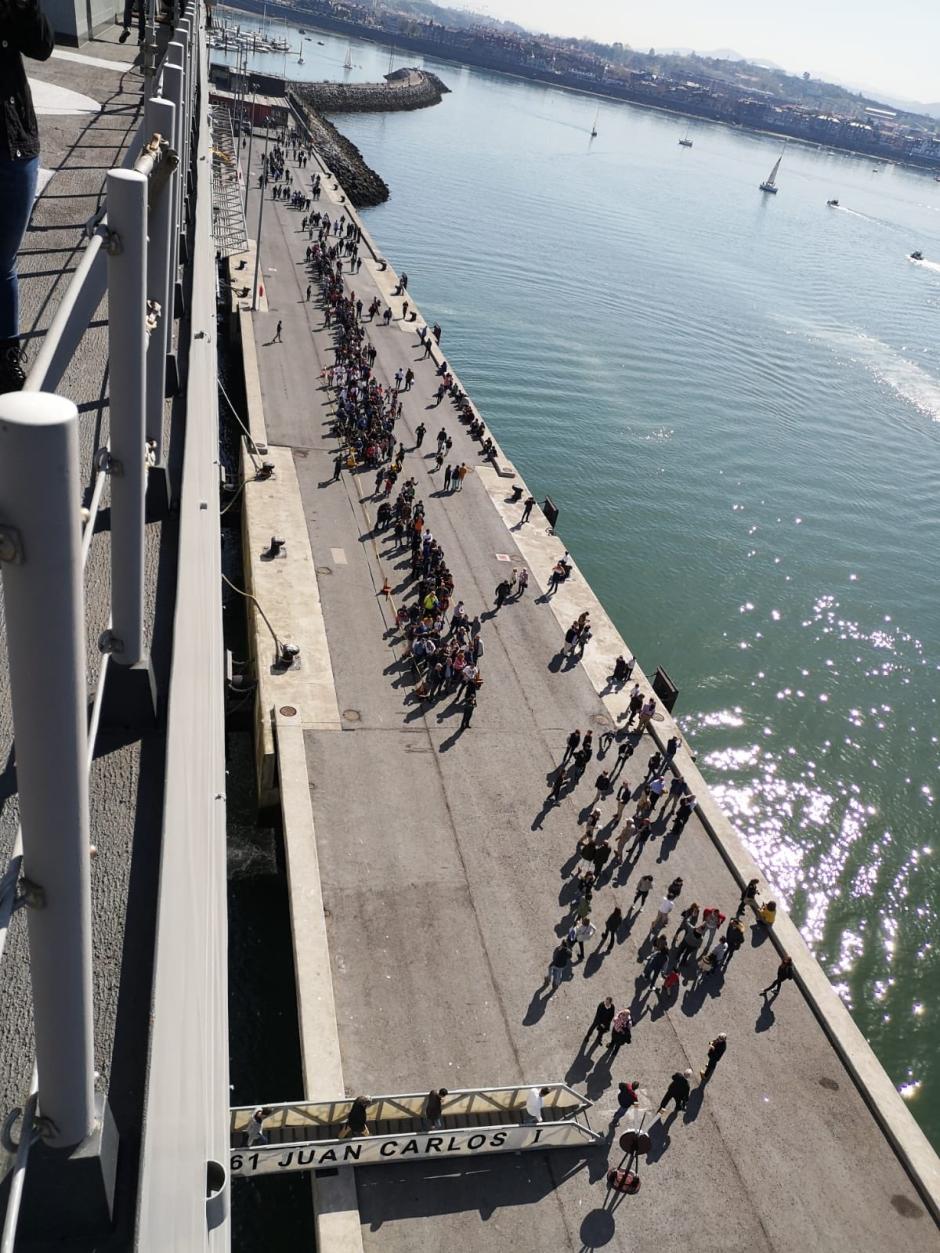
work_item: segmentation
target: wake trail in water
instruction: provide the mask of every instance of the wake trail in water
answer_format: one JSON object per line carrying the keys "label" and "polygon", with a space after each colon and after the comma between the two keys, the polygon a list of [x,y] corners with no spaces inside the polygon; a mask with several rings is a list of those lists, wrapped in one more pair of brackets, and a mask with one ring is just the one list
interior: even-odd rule
{"label": "wake trail in water", "polygon": [[919,261],[909,258],[913,264],[920,268],[929,270],[940,275],[940,263],[927,260],[923,260]]}
{"label": "wake trail in water", "polygon": [[834,352],[847,357],[864,368],[875,380],[891,389],[918,412],[936,422],[940,422],[940,380],[899,351],[875,337],[850,327],[823,327],[811,324],[799,326],[799,330],[808,340],[826,344]]}

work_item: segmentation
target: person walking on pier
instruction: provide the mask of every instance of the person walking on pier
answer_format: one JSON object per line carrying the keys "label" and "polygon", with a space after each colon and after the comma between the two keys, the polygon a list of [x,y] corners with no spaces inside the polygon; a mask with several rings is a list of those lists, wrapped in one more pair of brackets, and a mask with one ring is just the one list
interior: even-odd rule
{"label": "person walking on pier", "polygon": [[773,1000],[779,993],[784,982],[792,980],[794,976],[793,962],[791,957],[786,954],[778,966],[777,975],[773,982],[759,994],[766,999],[769,993]]}
{"label": "person walking on pier", "polygon": [[606,943],[607,951],[612,951],[617,937],[617,933],[623,921],[623,915],[619,905],[616,905],[606,919],[604,930],[599,948],[603,949]]}
{"label": "person walking on pier", "polygon": [[637,883],[635,894],[631,907],[631,912],[635,905],[638,913],[642,909],[652,888],[654,880],[652,874],[646,874],[641,877]]}
{"label": "person walking on pier", "polygon": [[258,1107],[252,1113],[247,1130],[247,1144],[249,1148],[258,1145],[266,1145],[268,1141],[263,1129],[264,1119],[270,1116],[272,1109],[265,1107]]}
{"label": "person walking on pier", "polygon": [[686,1108],[691,1092],[690,1080],[693,1073],[689,1067],[682,1073],[677,1072],[673,1074],[669,1085],[660,1103],[657,1114],[660,1118],[665,1114],[667,1106],[671,1101],[675,1101],[675,1109],[678,1113]]}
{"label": "person walking on pier", "polygon": [[740,918],[745,912],[748,905],[755,906],[759,884],[759,880],[755,878],[751,878],[742,890],[740,900],[736,912],[735,917]]}
{"label": "person walking on pier", "polygon": [[611,1025],[611,1036],[607,1051],[611,1063],[615,1059],[622,1045],[632,1043],[632,1019],[629,1009],[623,1008],[614,1018]]}
{"label": "person walking on pier", "polygon": [[418,450],[422,446],[426,431],[426,426],[422,421],[415,430],[415,439],[416,441],[415,446]]}
{"label": "person walking on pier", "polygon": [[539,1089],[533,1087],[529,1091],[525,1104],[525,1122],[537,1124],[542,1122],[542,1113],[544,1102],[544,1098],[550,1094],[550,1087],[543,1087]]}
{"label": "person walking on pier", "polygon": [[582,1050],[587,1044],[591,1035],[597,1032],[596,1045],[602,1044],[605,1032],[610,1029],[615,1013],[613,997],[607,996],[598,1004],[591,1024],[585,1034],[582,1044]]}
{"label": "person walking on pier", "polygon": [[425,1111],[425,1117],[429,1130],[435,1130],[440,1128],[442,1124],[442,1101],[449,1093],[445,1087],[437,1090],[431,1090],[426,1098]]}
{"label": "person walking on pier", "polygon": [[443,482],[443,490],[445,493],[449,492],[453,475],[452,472],[452,468],[451,464],[448,464],[445,470]]}
{"label": "person walking on pier", "polygon": [[565,752],[560,764],[563,768],[569,757],[574,755],[577,751],[581,742],[581,733],[578,728],[571,732],[567,738]]}
{"label": "person walking on pier", "polygon": [[462,463],[457,467],[456,474],[458,481],[456,491],[462,491],[464,480],[469,472],[469,469],[465,463]]}
{"label": "person walking on pier", "polygon": [[690,794],[686,794],[681,797],[676,810],[671,829],[673,834],[677,836],[681,834],[690,817],[694,811],[696,800],[694,796]]}
{"label": "person walking on pier", "polygon": [[548,973],[548,979],[550,986],[549,995],[553,994],[561,983],[570,964],[571,954],[567,942],[563,940],[553,952]]}
{"label": "person walking on pier", "polygon": [[470,727],[473,715],[475,711],[477,700],[476,691],[475,687],[466,688],[461,726],[462,730]]}
{"label": "person walking on pier", "polygon": [[700,1073],[700,1080],[703,1085],[707,1083],[725,1052],[727,1048],[727,1039],[725,1034],[721,1033],[711,1041],[708,1050],[706,1067]]}
{"label": "person walking on pier", "polygon": [[535,504],[535,498],[530,494],[525,501],[521,521],[524,524],[528,522],[532,510]]}
{"label": "person walking on pier", "polygon": [[310,303],[312,292],[312,285],[308,283],[306,290],[306,302]]}
{"label": "person walking on pier", "polygon": [[333,468],[334,468],[333,481],[340,480],[344,463],[344,458],[342,452],[339,452],[334,459]]}
{"label": "person walking on pier", "polygon": [[276,330],[272,343],[278,343],[282,342],[282,322],[280,319],[277,323]]}
{"label": "person walking on pier", "polygon": [[363,1096],[358,1096],[353,1101],[349,1112],[341,1130],[338,1138],[355,1137],[364,1137],[370,1135],[367,1122],[367,1114],[370,1100]]}
{"label": "person walking on pier", "polygon": [[638,1097],[639,1081],[635,1080],[631,1083],[623,1082],[618,1083],[618,1108],[611,1120],[611,1127],[618,1122],[625,1113],[637,1103]]}

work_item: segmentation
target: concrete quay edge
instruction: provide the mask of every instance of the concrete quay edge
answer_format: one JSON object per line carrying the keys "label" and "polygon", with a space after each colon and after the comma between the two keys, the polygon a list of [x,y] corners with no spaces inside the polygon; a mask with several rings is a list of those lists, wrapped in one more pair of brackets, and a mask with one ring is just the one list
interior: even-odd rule
{"label": "concrete quay edge", "polygon": [[[290,906],[298,1022],[305,1090],[308,1095],[345,1092],[328,940],[322,895],[316,836],[310,794],[302,709],[292,714],[275,713],[275,721],[283,833]],[[363,1245],[354,1171],[345,1169],[332,1176],[312,1175],[313,1200],[318,1248],[328,1253],[362,1253]]]}
{"label": "concrete quay edge", "polygon": [[[777,951],[793,957],[798,987],[935,1221],[940,1225],[940,1159],[785,909],[779,909],[770,937]],[[574,578],[562,586],[549,603],[563,631],[585,608],[590,610],[593,637],[581,662],[616,728],[629,700],[626,692],[609,692],[607,682],[617,655],[634,655],[573,560]],[[522,503],[510,505],[505,497],[507,478],[521,486],[523,499],[530,493],[524,479],[500,446],[487,421],[480,415],[497,450],[490,464],[478,466],[475,471],[543,591],[552,567],[566,550],[539,508],[535,508],[527,528],[513,529],[521,516]],[[659,704],[662,720],[649,727],[659,749],[674,734],[683,741],[674,762],[696,797],[696,812],[721,857],[741,888],[753,877],[767,884],[763,874],[714,798],[698,768],[679,725]],[[380,252],[333,174],[313,152],[324,173],[327,196],[357,224],[377,266],[374,272],[389,304],[399,276]],[[406,295],[417,321],[398,324],[406,333],[426,324],[410,294]],[[633,674],[648,695],[653,695],[650,682],[638,664]],[[457,375],[448,360],[448,368],[463,391]],[[436,344],[435,359],[442,355]],[[468,395],[473,412],[479,414]]]}
{"label": "concrete quay edge", "polygon": [[[244,436],[240,442],[240,472],[243,480],[242,507],[243,563],[246,591],[258,601],[249,603],[249,647],[258,683],[254,732],[258,798],[261,809],[278,803],[278,779],[274,725],[275,710],[289,705],[304,708],[309,727],[342,730],[308,530],[291,448],[268,447],[257,358],[250,311],[240,310],[239,320],[249,432],[256,446],[266,447],[265,459],[274,465],[273,477],[259,481]],[[299,660],[287,669],[276,669],[274,641],[260,609],[268,617],[280,640],[300,646]],[[264,555],[273,535],[285,540],[284,556],[268,560]]]}

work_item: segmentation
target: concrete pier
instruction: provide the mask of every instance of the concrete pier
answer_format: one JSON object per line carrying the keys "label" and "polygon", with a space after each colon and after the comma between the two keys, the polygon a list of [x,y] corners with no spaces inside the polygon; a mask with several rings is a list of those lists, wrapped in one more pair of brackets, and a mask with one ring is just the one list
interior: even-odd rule
{"label": "concrete pier", "polygon": [[[315,841],[326,931],[318,936],[299,859],[291,897],[320,967],[305,986],[300,962],[297,993],[310,1052],[338,1037],[342,1080],[350,1095],[563,1078],[596,1101],[591,1125],[606,1131],[616,1108],[617,1082],[637,1079],[650,1111],[652,1147],[640,1164],[642,1190],[612,1210],[605,1173],[622,1158],[612,1126],[609,1153],[524,1155],[463,1165],[420,1164],[356,1170],[362,1245],[369,1250],[538,1249],[850,1250],[901,1246],[940,1251],[938,1160],[789,920],[781,914],[771,934],[746,917],[746,942],[726,971],[664,1006],[646,993],[641,948],[659,900],[676,874],[685,879],[678,905],[716,905],[730,917],[754,868],[683,747],[676,761],[700,804],[679,840],[662,834],[648,842],[637,863],[594,895],[598,935],[553,998],[543,995],[547,963],[570,918],[566,876],[599,770],[613,765],[617,748],[590,763],[578,788],[552,807],[545,800],[570,729],[618,730],[628,693],[607,683],[615,657],[630,650],[578,571],[553,598],[545,595],[548,575],[564,548],[537,508],[525,526],[510,486],[526,486],[502,451],[485,463],[448,402],[434,406],[437,361],[424,359],[413,322],[402,321],[396,278],[373,244],[351,286],[367,305],[377,293],[395,320],[367,324],[380,380],[389,385],[399,365],[417,374],[395,433],[408,449],[402,478],[411,476],[469,613],[483,618],[483,685],[471,729],[459,733],[461,707],[445,696],[429,706],[413,701],[413,673],[393,623],[394,604],[409,592],[407,553],[375,530],[374,471],[332,479],[335,444],[327,435],[331,403],[320,374],[332,360],[331,337],[316,297],[307,303],[301,213],[275,201],[266,205],[262,259],[268,308],[240,322],[258,372],[246,385],[278,475],[278,525],[289,526],[286,558],[263,567],[256,543],[246,545],[247,577],[283,582],[274,629],[311,642],[298,669],[276,674],[259,665],[259,739],[289,721],[290,773],[279,785],[310,790],[303,828]],[[580,1047],[596,1005],[606,994],[634,1013],[633,1039],[610,1068]],[[687,1111],[662,1122],[653,1115],[674,1071],[704,1066],[709,1041],[723,1031],[728,1051],[707,1087],[695,1087]],[[593,951],[615,902],[626,914],[644,872],[656,880],[648,902],[608,956]],[[443,425],[455,442],[449,461],[472,467],[462,491],[445,495],[433,465],[436,431]],[[271,480],[244,486],[245,534],[269,535]],[[620,778],[639,788],[652,750],[674,730],[666,716],[639,743]],[[576,665],[560,658],[564,629],[588,608],[594,637]],[[529,591],[493,612],[494,588],[513,566],[530,569]],[[758,992],[773,980],[783,950],[794,956],[799,976],[768,1007]],[[340,187],[326,192],[316,207],[350,214]],[[299,711],[307,770],[299,769],[294,713]],[[326,961],[332,974],[335,1026],[322,983]],[[423,421],[429,432],[416,451],[414,429]],[[615,815],[610,801],[602,804],[602,826]],[[281,801],[287,821],[297,798]]]}

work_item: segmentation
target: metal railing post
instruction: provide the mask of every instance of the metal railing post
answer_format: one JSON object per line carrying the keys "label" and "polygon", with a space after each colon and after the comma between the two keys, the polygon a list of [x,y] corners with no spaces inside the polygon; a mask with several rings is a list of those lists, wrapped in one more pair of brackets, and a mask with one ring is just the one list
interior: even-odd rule
{"label": "metal railing post", "polygon": [[182,218],[181,214],[183,175],[182,163],[183,159],[182,134],[183,126],[183,95],[182,46],[174,42],[168,46],[166,62],[163,71],[163,88],[165,96],[174,106],[174,122],[173,145],[179,156],[179,165],[173,177],[173,196],[171,204],[172,221],[171,228],[171,289],[173,296],[170,317],[181,315],[182,293],[177,294]]}
{"label": "metal railing post", "polygon": [[23,869],[34,907],[27,912],[40,1111],[50,1122],[49,1144],[66,1148],[88,1138],[95,1123],[88,803],[85,656],[77,409],[71,401],[51,394],[24,393],[0,396],[0,540],[23,849]]}
{"label": "metal railing post", "polygon": [[[172,347],[173,302],[172,248],[173,210],[177,173],[174,169],[169,175],[149,206],[147,262],[147,297],[161,306],[155,327],[150,333],[147,349],[146,414],[145,428],[147,441],[153,443],[155,464],[162,467],[165,461],[164,444],[164,403],[166,395],[166,379],[167,357]],[[146,133],[163,135],[174,147],[175,125],[175,107],[170,101],[153,97],[146,102],[145,125]]]}
{"label": "metal railing post", "polygon": [[146,480],[145,397],[147,225],[148,178],[134,170],[111,170],[107,177],[108,228],[111,233],[108,262],[110,393],[111,584],[112,626],[109,645],[119,666],[132,666],[144,661],[144,548]]}

